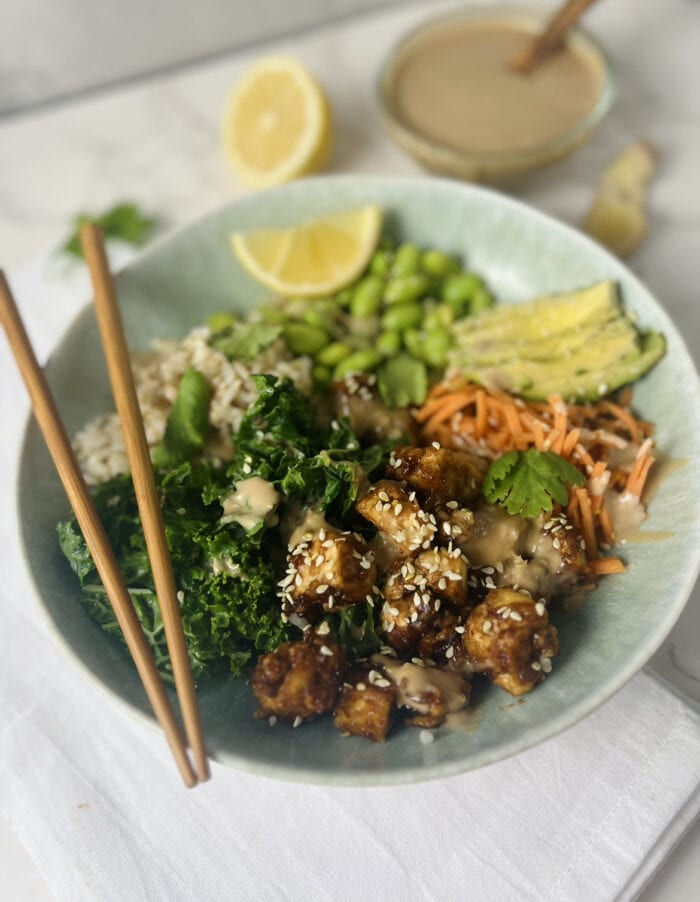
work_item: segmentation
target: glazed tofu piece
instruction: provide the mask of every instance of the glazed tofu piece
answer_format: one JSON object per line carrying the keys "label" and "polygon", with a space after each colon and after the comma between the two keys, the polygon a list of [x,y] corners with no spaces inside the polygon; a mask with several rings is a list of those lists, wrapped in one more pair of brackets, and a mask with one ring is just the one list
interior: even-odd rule
{"label": "glazed tofu piece", "polygon": [[348,418],[355,434],[360,440],[376,442],[387,440],[400,441],[411,441],[416,439],[416,426],[410,411],[405,408],[390,409],[382,401],[377,388],[375,375],[354,373],[333,384],[332,392],[336,416]]}
{"label": "glazed tofu piece", "polygon": [[430,446],[425,448],[398,446],[392,451],[386,473],[388,478],[406,482],[412,487],[425,493],[425,501],[428,506],[434,506],[453,501],[463,504],[477,497],[488,468],[488,461],[466,451],[458,451]]}
{"label": "glazed tofu piece", "polygon": [[461,674],[416,662],[403,662],[381,655],[374,655],[371,659],[372,663],[380,667],[397,688],[397,705],[411,711],[412,715],[406,722],[412,725],[429,728],[438,726],[445,721],[447,715],[462,710],[467,707],[470,698],[471,686]]}
{"label": "glazed tofu piece", "polygon": [[450,551],[444,548],[435,548],[423,552],[416,557],[412,564],[419,577],[424,577],[426,586],[445,602],[456,607],[463,607],[467,601],[468,562],[464,555],[457,548]]}
{"label": "glazed tofu piece", "polygon": [[440,612],[433,622],[428,625],[420,637],[418,645],[418,656],[422,659],[432,662],[438,666],[464,673],[468,673],[471,669],[463,645],[463,636],[465,631],[464,616],[452,611],[447,610]]}
{"label": "glazed tofu piece", "polygon": [[474,608],[468,617],[464,637],[464,647],[476,670],[486,673],[499,686],[516,697],[528,693],[551,669],[551,658],[559,652],[557,630],[550,625],[546,608],[542,601],[536,601],[527,594],[506,588],[490,590],[483,603]]}
{"label": "glazed tofu piece", "polygon": [[355,505],[356,510],[379,530],[405,554],[410,555],[422,549],[426,550],[431,547],[437,528],[436,520],[433,515],[424,511],[416,499],[415,492],[408,492],[398,483],[388,480],[381,480],[370,487],[366,495]]}
{"label": "glazed tofu piece", "polygon": [[421,634],[429,623],[436,617],[442,606],[442,600],[428,587],[426,577],[417,570],[411,561],[399,560],[393,566],[383,588],[385,601],[381,611],[381,622],[386,635],[386,643],[403,655],[411,653],[416,647]]}
{"label": "glazed tofu piece", "polygon": [[384,674],[368,665],[354,669],[341,689],[339,698],[334,711],[334,724],[343,733],[360,736],[376,742],[384,742],[391,726],[395,710],[396,690],[391,681],[386,678]]}
{"label": "glazed tofu piece", "polygon": [[313,539],[305,539],[289,552],[287,573],[281,587],[282,599],[298,614],[305,617],[316,612],[343,609],[366,601],[368,594],[371,598],[377,578],[377,569],[373,553],[359,534],[322,528]]}
{"label": "glazed tofu piece", "polygon": [[305,720],[332,710],[345,674],[347,666],[343,651],[335,639],[329,635],[321,636],[312,631],[304,640],[285,643],[273,651],[261,657],[253,673],[251,684],[259,706],[259,717],[275,716],[288,721]]}
{"label": "glazed tofu piece", "polygon": [[442,545],[457,547],[461,549],[465,548],[473,532],[475,516],[471,509],[460,506],[456,501],[451,501],[434,509],[432,514],[435,516],[438,528],[435,541]]}

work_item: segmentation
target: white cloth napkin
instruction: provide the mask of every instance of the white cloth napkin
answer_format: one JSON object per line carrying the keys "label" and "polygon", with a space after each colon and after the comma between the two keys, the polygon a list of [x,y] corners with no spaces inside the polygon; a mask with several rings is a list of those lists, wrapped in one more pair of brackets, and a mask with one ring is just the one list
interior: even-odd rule
{"label": "white cloth napkin", "polygon": [[[162,737],[120,711],[61,654],[36,606],[20,556],[13,496],[18,438],[28,404],[4,339],[0,335],[0,418],[5,436],[0,444],[0,770],[0,810],[12,823],[58,900],[307,900],[555,900],[632,899],[641,890],[700,811],[700,715],[648,672],[639,674],[616,697],[577,726],[534,749],[481,771],[427,784],[383,789],[330,789],[286,784],[239,774],[214,764],[212,781],[189,792],[183,788]],[[83,272],[57,286],[45,279],[45,261],[11,280],[40,355],[46,353],[88,293]]]}

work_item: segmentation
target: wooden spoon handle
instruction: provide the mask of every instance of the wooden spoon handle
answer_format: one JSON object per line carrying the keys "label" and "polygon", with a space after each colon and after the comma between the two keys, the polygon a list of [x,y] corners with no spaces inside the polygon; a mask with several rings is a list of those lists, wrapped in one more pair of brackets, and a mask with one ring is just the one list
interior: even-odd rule
{"label": "wooden spoon handle", "polygon": [[522,74],[531,74],[548,55],[560,45],[567,32],[573,27],[580,17],[596,0],[568,0],[551,18],[544,29],[532,42],[523,53],[513,60],[511,64],[514,69]]}

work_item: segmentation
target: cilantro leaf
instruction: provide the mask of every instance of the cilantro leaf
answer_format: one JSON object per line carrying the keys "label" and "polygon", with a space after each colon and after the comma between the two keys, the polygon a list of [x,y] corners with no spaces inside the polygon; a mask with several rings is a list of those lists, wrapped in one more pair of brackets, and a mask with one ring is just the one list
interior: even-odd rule
{"label": "cilantro leaf", "polygon": [[95,216],[83,213],[79,214],[75,217],[72,225],[73,231],[62,247],[60,251],[80,258],[84,257],[80,240],[80,227],[88,222],[92,222],[101,227],[107,239],[116,239],[134,245],[142,245],[149,236],[156,224],[156,220],[145,215],[135,203],[123,202],[100,215]]}
{"label": "cilantro leaf", "polygon": [[585,480],[581,472],[559,455],[552,451],[542,452],[530,449],[526,451],[512,451],[503,455],[492,463],[483,483],[482,493],[489,503],[502,504],[511,515],[520,515],[524,517],[535,517],[552,509],[554,502],[564,506],[568,500],[567,484],[583,485]]}
{"label": "cilantro leaf", "polygon": [[175,466],[189,459],[202,448],[209,429],[208,415],[211,392],[208,380],[196,370],[190,367],[182,376],[175,401],[169,415],[163,440],[152,452],[152,460],[155,466],[163,468]]}

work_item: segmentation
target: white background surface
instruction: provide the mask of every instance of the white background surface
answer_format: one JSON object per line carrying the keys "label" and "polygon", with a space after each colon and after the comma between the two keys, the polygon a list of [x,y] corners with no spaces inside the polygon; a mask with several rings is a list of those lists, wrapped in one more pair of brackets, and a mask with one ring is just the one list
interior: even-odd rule
{"label": "white background surface", "polygon": [[[60,241],[71,216],[82,209],[97,212],[124,198],[133,198],[172,227],[245,191],[229,172],[219,149],[218,122],[225,95],[246,63],[262,50],[257,46],[254,53],[241,51],[204,66],[151,79],[72,104],[10,120],[0,120],[0,261],[8,271]],[[630,263],[675,318],[697,361],[700,353],[700,306],[696,300],[700,281],[700,169],[700,116],[696,93],[700,78],[697,38],[700,33],[700,4],[691,0],[610,0],[595,7],[586,20],[603,39],[618,71],[620,97],[616,109],[591,144],[568,161],[533,179],[517,193],[525,199],[572,224],[582,220],[597,173],[612,154],[637,138],[650,139],[659,150],[661,165],[651,199],[652,227],[645,246]],[[330,167],[335,171],[410,173],[420,170],[383,137],[373,94],[376,70],[389,44],[408,26],[443,4],[421,4],[372,13],[269,45],[269,49],[296,53],[315,71],[327,89],[336,119],[336,148]],[[672,683],[700,701],[700,599],[697,589],[679,623],[652,663]],[[696,898],[700,871],[700,828],[696,825],[642,898],[680,902]],[[7,824],[0,826],[0,870],[3,874],[3,897],[14,900],[50,898],[48,891]]]}

